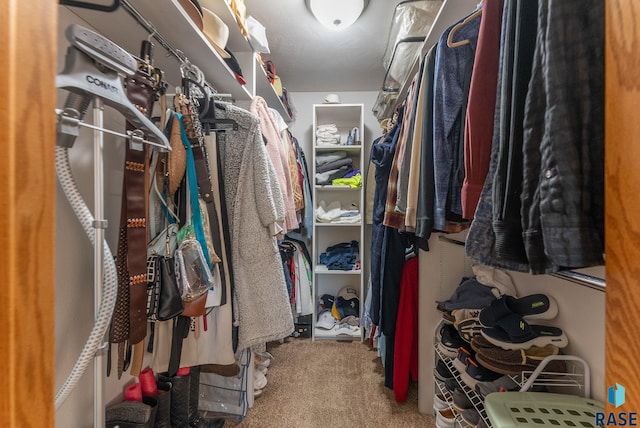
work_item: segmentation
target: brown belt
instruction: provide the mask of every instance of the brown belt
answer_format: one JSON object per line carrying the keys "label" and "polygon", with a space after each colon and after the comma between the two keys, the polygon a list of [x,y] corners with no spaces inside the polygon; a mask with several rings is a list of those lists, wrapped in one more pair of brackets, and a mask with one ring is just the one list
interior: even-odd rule
{"label": "brown belt", "polygon": [[[125,361],[125,346],[137,344],[145,339],[147,327],[146,311],[147,289],[147,249],[148,235],[147,231],[148,193],[149,182],[148,175],[148,150],[146,145],[134,148],[130,142],[126,148],[120,224],[117,256],[118,276],[118,294],[110,334],[110,342],[118,344],[118,378],[126,370]],[[135,75],[126,79],[126,90],[128,99],[146,116],[150,117],[153,105],[156,82],[142,71],[138,71]],[[127,123],[127,130],[136,129]]]}

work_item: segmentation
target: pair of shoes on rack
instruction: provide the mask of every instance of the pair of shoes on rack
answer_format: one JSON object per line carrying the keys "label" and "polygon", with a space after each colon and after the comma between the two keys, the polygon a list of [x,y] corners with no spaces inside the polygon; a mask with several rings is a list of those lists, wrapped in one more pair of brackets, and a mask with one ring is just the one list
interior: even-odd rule
{"label": "pair of shoes on rack", "polygon": [[448,378],[449,379],[454,377],[454,376],[449,369],[445,362],[441,360],[438,360],[434,369],[434,377],[438,380],[442,382],[446,382]]}
{"label": "pair of shoes on rack", "polygon": [[568,338],[560,328],[542,325],[529,324],[527,320],[547,320],[552,319],[558,314],[558,306],[554,299],[543,294],[534,294],[519,298],[511,296],[503,296],[499,299],[494,300],[490,305],[482,310],[479,315],[479,321],[484,327],[480,332],[489,342],[506,350],[528,349],[532,346],[543,347],[547,345],[552,345],[562,348],[568,346]]}
{"label": "pair of shoes on rack", "polygon": [[449,401],[449,400],[451,396],[446,397],[448,396],[441,394],[436,394],[435,396],[434,394],[433,408],[435,413],[438,413],[439,410],[442,410],[450,408]]}
{"label": "pair of shoes on rack", "polygon": [[463,346],[468,346],[468,343],[461,338],[456,328],[451,324],[444,323],[440,328],[437,340],[437,346],[441,353],[446,356],[452,358],[456,358],[459,348]]}
{"label": "pair of shoes on rack", "polygon": [[456,416],[454,412],[450,408],[446,408],[436,412],[436,428],[455,428],[455,424]]}
{"label": "pair of shoes on rack", "polygon": [[458,350],[456,357],[453,361],[453,364],[455,368],[460,374],[461,379],[472,391],[478,381],[491,381],[500,377],[501,375],[480,364],[477,359],[475,350],[469,346],[460,346]]}
{"label": "pair of shoes on rack", "polygon": [[[532,346],[528,349],[512,350],[506,350],[494,345],[483,336],[479,336],[473,339],[471,346],[476,352],[476,360],[485,367],[497,373],[508,375],[517,375],[525,371],[534,371],[547,357],[551,357],[559,354],[559,347],[549,344],[542,347],[536,346]],[[560,360],[552,360],[545,363],[545,371],[552,372],[566,372],[566,364]]]}

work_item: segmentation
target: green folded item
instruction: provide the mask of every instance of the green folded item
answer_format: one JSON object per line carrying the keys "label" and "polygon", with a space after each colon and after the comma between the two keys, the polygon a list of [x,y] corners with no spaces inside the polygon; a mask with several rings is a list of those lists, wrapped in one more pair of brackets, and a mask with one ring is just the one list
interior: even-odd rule
{"label": "green folded item", "polygon": [[332,185],[337,186],[343,186],[347,185],[352,188],[358,188],[362,187],[362,175],[360,173],[348,178],[340,178],[332,180]]}

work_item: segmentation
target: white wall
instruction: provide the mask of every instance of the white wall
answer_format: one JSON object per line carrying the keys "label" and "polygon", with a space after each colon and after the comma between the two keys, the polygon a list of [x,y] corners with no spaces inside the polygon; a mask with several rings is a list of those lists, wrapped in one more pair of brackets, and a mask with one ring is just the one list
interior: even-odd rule
{"label": "white wall", "polygon": [[[55,359],[56,391],[60,388],[70,372],[85,343],[93,326],[94,316],[93,248],[72,211],[58,184],[56,197],[55,284]],[[105,217],[108,221],[106,237],[111,250],[115,255],[118,232],[125,143],[124,139],[104,134],[104,203]],[[56,426],[67,428],[84,428],[93,426],[93,362],[70,396],[56,413]],[[93,213],[93,132],[82,128],[73,148],[68,151],[74,177],[78,187],[89,208]],[[58,33],[58,71],[62,70],[68,43],[63,33],[70,24],[75,23],[91,28],[90,24],[81,20],[66,8],[60,6]],[[126,374],[118,381],[115,359],[111,377],[104,375],[105,399],[107,403],[121,396],[124,385],[134,379]],[[106,128],[123,131],[126,123],[121,115],[106,107],[104,122]],[[66,92],[58,91],[58,108],[62,107],[66,98]],[[92,111],[88,110],[86,120],[92,123]]]}
{"label": "white wall", "polygon": [[[579,356],[589,364],[591,375],[591,397],[604,402],[605,382],[604,372],[605,364],[605,293],[582,285],[547,275],[533,275],[516,272],[509,272],[514,282],[519,297],[542,292],[552,297],[558,302],[559,314],[555,319],[539,323],[561,327],[569,338],[569,346],[563,349],[563,353]],[[440,317],[439,313],[435,308],[435,301],[449,298],[459,283],[461,276],[472,274],[470,260],[464,256],[464,247],[439,240],[437,234],[430,238],[430,252],[420,252],[420,305],[419,324],[420,328],[419,393],[419,410],[423,413],[432,413],[433,393],[433,370],[435,357],[433,347],[434,330]],[[584,272],[604,279],[604,267],[596,267]],[[448,237],[464,241],[465,233]]]}
{"label": "white wall", "polygon": [[[322,104],[327,92],[291,92],[290,97],[295,113],[295,120],[288,125],[294,137],[298,139],[306,157],[310,175],[312,170],[312,163],[313,125],[313,104]],[[336,92],[339,96],[342,103],[364,104],[364,133],[361,134],[364,147],[364,165],[362,169],[363,176],[366,180],[371,146],[375,139],[382,135],[382,131],[372,110],[379,92],[369,91],[354,92]],[[361,250],[362,254],[365,289],[366,290],[370,267],[369,263],[371,226],[366,224],[364,233],[365,237]]]}

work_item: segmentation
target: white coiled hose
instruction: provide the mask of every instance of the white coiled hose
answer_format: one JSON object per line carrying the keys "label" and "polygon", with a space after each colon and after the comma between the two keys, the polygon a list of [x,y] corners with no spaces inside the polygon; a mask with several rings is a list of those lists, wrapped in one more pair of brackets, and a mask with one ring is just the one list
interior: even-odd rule
{"label": "white coiled hose", "polygon": [[[98,348],[103,344],[104,338],[110,323],[116,300],[117,290],[117,272],[114,259],[105,238],[102,243],[103,247],[104,275],[102,297],[95,323],[80,355],[67,379],[55,396],[55,408],[58,409],[68,397],[92,361]],[[56,174],[65,195],[86,234],[94,247],[96,245],[93,226],[94,218],[79,192],[72,174],[67,148],[56,146]]]}

